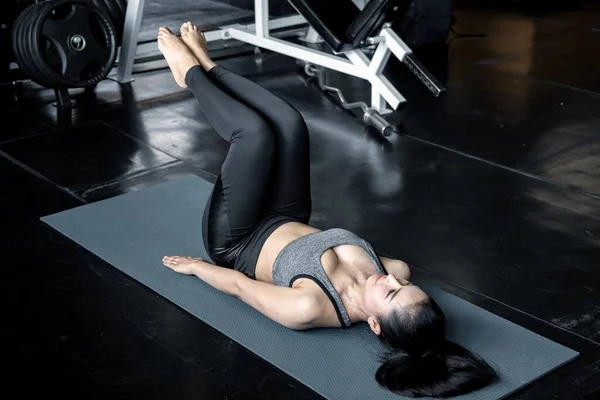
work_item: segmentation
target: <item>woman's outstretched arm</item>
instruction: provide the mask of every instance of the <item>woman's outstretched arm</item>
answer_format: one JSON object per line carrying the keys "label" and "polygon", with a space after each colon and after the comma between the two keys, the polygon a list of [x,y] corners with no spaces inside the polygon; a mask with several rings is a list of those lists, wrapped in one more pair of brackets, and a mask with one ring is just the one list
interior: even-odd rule
{"label": "woman's outstretched arm", "polygon": [[194,275],[218,290],[236,297],[274,321],[290,329],[299,330],[314,328],[312,323],[321,311],[316,300],[313,295],[301,289],[273,285],[273,284],[252,279],[240,272],[235,270],[214,265],[199,258],[174,256],[165,256],[162,263],[176,272],[187,275]]}
{"label": "woman's outstretched arm", "polygon": [[266,282],[254,280],[242,274],[242,278],[238,279],[237,297],[272,320],[288,328],[296,330],[301,330],[310,329],[315,327],[313,323],[321,313],[318,301],[313,294],[299,288],[295,288],[279,286]]}

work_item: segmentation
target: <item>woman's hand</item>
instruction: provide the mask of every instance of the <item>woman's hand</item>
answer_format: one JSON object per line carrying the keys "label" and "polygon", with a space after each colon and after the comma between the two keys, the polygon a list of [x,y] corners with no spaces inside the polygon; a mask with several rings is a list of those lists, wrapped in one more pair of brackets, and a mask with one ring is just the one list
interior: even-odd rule
{"label": "woman's hand", "polygon": [[214,288],[218,290],[233,296],[237,296],[237,289],[240,276],[245,276],[241,272],[228,268],[218,266],[199,258],[175,256],[165,256],[163,259],[163,264],[174,271],[186,275],[194,275]]}
{"label": "woman's hand", "polygon": [[195,275],[195,270],[199,263],[205,263],[205,261],[200,258],[195,258],[187,256],[186,257],[180,256],[165,256],[162,260],[164,265],[181,274],[188,275]]}

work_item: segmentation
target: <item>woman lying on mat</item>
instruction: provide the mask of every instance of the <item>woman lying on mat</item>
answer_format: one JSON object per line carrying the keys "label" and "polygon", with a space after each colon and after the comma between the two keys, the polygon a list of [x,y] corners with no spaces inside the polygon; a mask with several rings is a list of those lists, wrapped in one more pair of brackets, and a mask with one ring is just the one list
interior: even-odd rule
{"label": "woman lying on mat", "polygon": [[465,349],[445,339],[445,318],[437,303],[418,287],[409,282],[410,270],[405,262],[377,256],[371,245],[351,232],[341,229],[318,230],[308,225],[311,212],[309,138],[305,121],[293,106],[262,87],[214,63],[208,56],[205,37],[194,24],[187,22],[181,26],[181,38],[162,26],[158,34],[158,44],[178,84],[191,90],[216,132],[231,144],[203,216],[204,245],[217,266],[198,258],[174,256],[163,257],[164,265],[182,274],[195,275],[215,288],[238,298],[278,323],[295,330],[325,327],[348,327],[354,322],[367,321],[371,329],[390,350],[376,374],[379,384],[400,395],[443,397],[463,394],[484,387],[497,379],[497,375],[487,363]]}

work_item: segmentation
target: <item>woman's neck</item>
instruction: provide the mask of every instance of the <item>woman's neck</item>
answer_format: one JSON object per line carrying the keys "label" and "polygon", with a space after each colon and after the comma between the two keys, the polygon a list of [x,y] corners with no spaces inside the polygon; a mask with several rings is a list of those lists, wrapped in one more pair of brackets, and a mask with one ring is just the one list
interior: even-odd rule
{"label": "woman's neck", "polygon": [[366,312],[364,306],[364,297],[366,282],[368,278],[364,273],[360,272],[353,276],[347,276],[347,281],[342,284],[343,289],[340,294],[342,301],[346,307],[346,310],[352,322],[368,321],[367,320],[369,316]]}

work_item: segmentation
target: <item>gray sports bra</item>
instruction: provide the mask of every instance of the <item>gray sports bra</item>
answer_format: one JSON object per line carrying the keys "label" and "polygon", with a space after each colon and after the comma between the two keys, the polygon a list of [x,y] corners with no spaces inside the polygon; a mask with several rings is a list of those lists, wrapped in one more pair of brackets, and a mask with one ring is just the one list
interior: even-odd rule
{"label": "gray sports bra", "polygon": [[343,327],[351,327],[351,321],[340,297],[325,272],[320,260],[323,253],[328,249],[336,246],[348,244],[358,246],[363,249],[375,265],[379,273],[387,274],[372,246],[368,242],[349,231],[339,228],[336,228],[306,235],[293,241],[283,248],[274,262],[272,276],[275,285],[291,287],[296,279],[303,278],[308,278],[316,282],[327,295],[333,304],[339,319]]}

